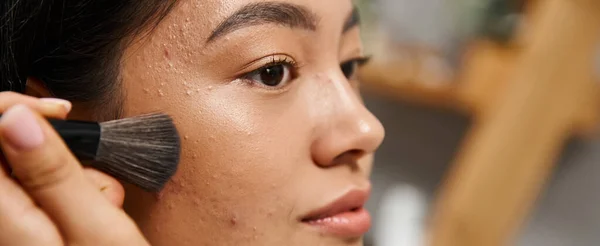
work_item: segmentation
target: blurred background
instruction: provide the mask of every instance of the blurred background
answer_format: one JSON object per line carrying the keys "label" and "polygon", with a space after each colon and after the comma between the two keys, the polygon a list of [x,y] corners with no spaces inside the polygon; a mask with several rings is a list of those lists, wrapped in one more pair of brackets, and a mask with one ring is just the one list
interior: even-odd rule
{"label": "blurred background", "polygon": [[[368,53],[375,58],[361,73],[366,104],[385,126],[387,136],[376,156],[373,175],[374,191],[368,206],[374,217],[374,226],[367,238],[367,245],[382,246],[413,246],[422,245],[426,227],[430,220],[433,204],[451,165],[456,163],[478,114],[494,99],[510,75],[509,68],[523,48],[522,44],[532,30],[528,30],[527,1],[492,0],[355,0],[360,9],[363,20],[363,35]],[[591,110],[583,112],[582,130],[574,130],[563,143],[557,158],[550,159],[555,165],[524,224],[517,233],[515,245],[532,246],[587,246],[600,245],[600,192],[600,134],[596,134],[596,104],[581,105]]]}

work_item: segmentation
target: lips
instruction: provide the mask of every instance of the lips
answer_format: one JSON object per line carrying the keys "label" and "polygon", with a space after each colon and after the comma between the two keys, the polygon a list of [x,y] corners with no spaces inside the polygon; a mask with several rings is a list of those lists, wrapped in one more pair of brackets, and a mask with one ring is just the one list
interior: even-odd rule
{"label": "lips", "polygon": [[351,238],[354,237],[360,237],[368,231],[371,225],[371,219],[370,215],[364,206],[370,194],[370,190],[352,190],[329,204],[310,213],[309,213],[301,219],[302,222],[319,230],[324,233],[338,236]]}

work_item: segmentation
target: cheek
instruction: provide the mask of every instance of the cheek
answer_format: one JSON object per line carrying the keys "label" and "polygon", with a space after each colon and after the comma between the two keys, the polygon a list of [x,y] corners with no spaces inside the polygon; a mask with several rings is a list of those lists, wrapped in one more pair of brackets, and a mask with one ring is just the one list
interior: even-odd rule
{"label": "cheek", "polygon": [[[132,115],[159,110],[172,116],[181,135],[182,147],[182,154],[179,168],[177,173],[151,205],[140,205],[150,210],[143,214],[152,214],[153,218],[148,218],[147,225],[174,224],[186,225],[187,230],[217,230],[216,228],[231,230],[240,235],[258,236],[267,235],[270,230],[284,230],[289,223],[291,211],[295,205],[302,178],[300,170],[310,167],[309,139],[311,126],[298,118],[304,118],[302,104],[257,99],[249,88],[237,85],[224,85],[206,86],[192,95],[170,96],[186,87],[184,84],[171,87],[164,97],[142,93],[130,94],[128,113]],[[158,230],[153,227],[145,230]]]}
{"label": "cheek", "polygon": [[226,225],[234,225],[238,227],[261,225],[257,221],[263,220],[267,217],[288,220],[289,209],[293,207],[296,188],[293,184],[299,183],[297,172],[303,166],[310,162],[308,139],[310,128],[307,124],[299,124],[298,115],[303,110],[294,110],[295,105],[291,103],[285,107],[286,102],[273,103],[257,100],[249,95],[252,89],[235,86],[224,85],[203,91],[197,96],[187,97],[171,104],[170,109],[175,119],[182,138],[182,158],[179,171],[164,193],[165,200],[185,202],[204,207],[202,213]]}

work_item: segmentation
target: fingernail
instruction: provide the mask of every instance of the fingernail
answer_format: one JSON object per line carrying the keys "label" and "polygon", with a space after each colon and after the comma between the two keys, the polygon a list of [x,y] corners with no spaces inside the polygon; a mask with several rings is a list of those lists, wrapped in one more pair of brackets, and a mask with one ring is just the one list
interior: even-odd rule
{"label": "fingernail", "polygon": [[16,105],[7,110],[0,119],[0,125],[3,129],[3,136],[6,142],[14,148],[18,150],[23,150],[25,151],[33,149],[41,145],[44,141],[44,135],[42,130],[31,110],[23,105]]}
{"label": "fingernail", "polygon": [[56,104],[63,106],[66,110],[68,112],[70,112],[72,108],[72,106],[71,102],[68,101],[63,99],[53,98],[40,98],[40,102],[41,101],[45,103]]}

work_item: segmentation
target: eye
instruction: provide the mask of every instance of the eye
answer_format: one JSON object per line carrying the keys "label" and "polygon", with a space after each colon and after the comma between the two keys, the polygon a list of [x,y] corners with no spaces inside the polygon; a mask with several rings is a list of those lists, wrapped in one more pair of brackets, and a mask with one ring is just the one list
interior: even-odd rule
{"label": "eye", "polygon": [[260,84],[267,87],[282,87],[289,83],[293,78],[293,71],[295,67],[294,63],[284,59],[278,61],[274,60],[268,64],[246,75],[247,79]]}
{"label": "eye", "polygon": [[352,78],[355,72],[357,66],[356,61],[350,61],[342,64],[341,65],[341,69],[345,77],[349,79]]}
{"label": "eye", "polygon": [[361,57],[363,58],[358,58],[350,60],[341,64],[340,67],[344,75],[347,79],[352,79],[354,76],[358,67],[359,67],[368,62],[371,59],[368,57]]}

